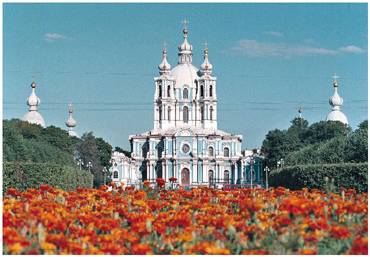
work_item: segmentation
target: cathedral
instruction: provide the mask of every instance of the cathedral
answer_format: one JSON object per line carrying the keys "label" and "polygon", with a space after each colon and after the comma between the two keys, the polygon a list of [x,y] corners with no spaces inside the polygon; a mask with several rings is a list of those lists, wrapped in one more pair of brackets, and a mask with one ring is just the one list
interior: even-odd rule
{"label": "cathedral", "polygon": [[162,60],[159,66],[159,76],[154,78],[154,100],[153,104],[154,120],[153,129],[144,133],[130,136],[131,156],[127,157],[122,153],[114,152],[112,157],[113,165],[111,169],[113,181],[118,183],[122,181],[126,184],[135,184],[139,181],[147,180],[154,184],[157,178],[162,178],[169,184],[170,178],[176,178],[178,185],[185,187],[189,186],[208,185],[220,187],[226,185],[241,184],[257,186],[263,183],[262,165],[261,158],[249,151],[242,151],[241,147],[242,141],[242,136],[229,133],[218,129],[217,115],[217,79],[212,72],[213,65],[209,61],[207,45],[204,50],[204,60],[199,69],[192,64],[193,54],[193,48],[188,39],[189,30],[185,27],[183,31],[183,41],[178,48],[178,63],[173,69],[167,60],[167,49],[163,49]]}

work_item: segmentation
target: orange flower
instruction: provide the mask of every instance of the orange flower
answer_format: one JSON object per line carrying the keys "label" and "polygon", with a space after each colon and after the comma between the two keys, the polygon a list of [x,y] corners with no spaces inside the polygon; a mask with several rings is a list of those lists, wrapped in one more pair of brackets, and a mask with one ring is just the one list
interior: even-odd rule
{"label": "orange flower", "polygon": [[340,226],[333,226],[330,231],[330,234],[334,237],[338,239],[344,239],[350,237],[350,233],[348,229],[346,227]]}
{"label": "orange flower", "polygon": [[147,188],[150,186],[150,181],[146,180],[143,182],[144,187],[148,187]]}
{"label": "orange flower", "polygon": [[317,251],[313,249],[302,249],[300,250],[299,250],[298,254],[303,255],[317,255]]}
{"label": "orange flower", "polygon": [[150,247],[146,244],[137,244],[132,246],[132,254],[137,255],[149,255],[153,254],[151,247]]}

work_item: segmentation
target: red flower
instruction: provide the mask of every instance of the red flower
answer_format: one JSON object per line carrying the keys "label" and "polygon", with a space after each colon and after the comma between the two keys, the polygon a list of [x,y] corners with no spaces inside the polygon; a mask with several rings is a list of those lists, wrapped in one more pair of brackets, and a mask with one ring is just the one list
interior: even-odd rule
{"label": "red flower", "polygon": [[366,237],[358,237],[353,241],[352,246],[350,253],[351,254],[363,255],[367,255],[368,253],[368,238]]}
{"label": "red flower", "polygon": [[177,178],[173,177],[169,178],[169,181],[172,182],[176,182],[177,180]]}
{"label": "red flower", "polygon": [[163,188],[165,186],[165,182],[163,178],[158,178],[156,179],[157,185],[161,188]]}
{"label": "red flower", "polygon": [[7,196],[8,195],[16,197],[21,195],[21,194],[17,189],[13,188],[8,188],[7,192]]}
{"label": "red flower", "polygon": [[346,227],[336,226],[334,226],[332,227],[330,232],[332,236],[338,239],[342,239],[350,237],[350,233]]}

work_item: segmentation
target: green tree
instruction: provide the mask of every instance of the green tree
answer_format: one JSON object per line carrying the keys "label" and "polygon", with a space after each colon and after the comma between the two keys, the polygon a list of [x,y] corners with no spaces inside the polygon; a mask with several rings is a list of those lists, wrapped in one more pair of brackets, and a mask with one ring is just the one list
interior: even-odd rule
{"label": "green tree", "polygon": [[105,168],[108,170],[110,166],[110,162],[112,150],[112,146],[101,138],[95,138],[92,132],[83,134],[81,138],[81,142],[77,143],[77,156],[83,160],[85,169],[88,169],[87,165],[90,161],[92,165],[90,169],[94,177],[94,187],[100,187],[104,182],[104,174],[105,176],[103,169]]}
{"label": "green tree", "polygon": [[283,131],[276,129],[272,131],[269,131],[262,145],[261,151],[265,155],[266,159],[266,165],[270,167],[275,167],[278,160],[285,157],[286,154],[294,149],[297,145],[296,138],[292,137],[285,132],[287,131]]}
{"label": "green tree", "polygon": [[359,124],[359,128],[356,130],[349,136],[348,141],[346,145],[344,150],[345,152],[345,158],[347,162],[367,162],[368,160],[368,121],[366,120]]}
{"label": "green tree", "polygon": [[350,128],[344,124],[338,121],[322,121],[315,123],[310,126],[305,133],[303,139],[306,144],[311,144],[325,141],[340,136],[346,136],[350,133]]}
{"label": "green tree", "polygon": [[131,157],[131,152],[128,151],[121,148],[122,147],[116,146],[114,149],[114,151],[119,152],[125,154],[125,156],[130,157]]}

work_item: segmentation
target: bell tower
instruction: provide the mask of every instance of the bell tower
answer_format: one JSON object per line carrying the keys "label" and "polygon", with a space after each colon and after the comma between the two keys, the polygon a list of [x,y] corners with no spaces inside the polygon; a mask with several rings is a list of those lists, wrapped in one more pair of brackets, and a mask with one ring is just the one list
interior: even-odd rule
{"label": "bell tower", "polygon": [[175,100],[174,85],[175,79],[169,75],[171,67],[167,60],[167,50],[165,45],[162,52],[162,61],[158,67],[160,76],[155,78],[154,112],[154,129],[164,129],[169,127],[174,124],[175,120],[175,112],[174,108]]}
{"label": "bell tower", "polygon": [[209,62],[208,55],[208,46],[206,42],[204,52],[204,60],[201,66],[201,71],[200,69],[201,76],[198,81],[197,96],[197,100],[199,108],[197,109],[199,118],[197,122],[198,127],[200,125],[204,128],[217,129],[217,106],[216,83],[216,77],[212,77],[212,71],[213,65]]}

